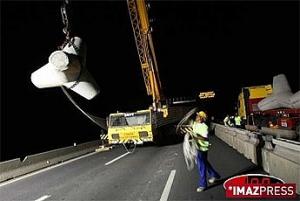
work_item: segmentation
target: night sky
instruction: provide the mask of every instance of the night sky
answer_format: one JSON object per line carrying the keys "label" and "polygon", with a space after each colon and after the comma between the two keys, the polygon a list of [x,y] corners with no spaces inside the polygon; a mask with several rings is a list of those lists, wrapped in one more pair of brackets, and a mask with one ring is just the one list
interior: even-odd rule
{"label": "night sky", "polygon": [[[217,99],[214,111],[217,116],[234,110],[234,105],[241,87],[272,83],[272,77],[280,73],[286,74],[293,91],[299,91],[299,5],[297,1],[288,2],[284,1],[267,2],[249,1],[234,1],[228,2],[206,1],[153,1],[148,16],[153,19],[152,25],[154,43],[164,92],[168,98],[186,96],[197,98],[200,91],[215,90]],[[60,11],[61,1],[24,1],[17,2],[1,1],[1,161],[43,151],[99,138],[100,129],[74,108],[59,88],[37,89],[30,81],[31,73],[49,61],[48,57],[64,40]],[[99,84],[101,92],[94,100],[87,101],[71,92],[75,100],[88,112],[104,118],[111,112],[120,111],[131,111],[146,108],[151,102],[151,97],[147,97],[136,49],[126,3],[125,1],[71,1],[71,21],[73,34],[81,37],[87,44],[87,67]]]}

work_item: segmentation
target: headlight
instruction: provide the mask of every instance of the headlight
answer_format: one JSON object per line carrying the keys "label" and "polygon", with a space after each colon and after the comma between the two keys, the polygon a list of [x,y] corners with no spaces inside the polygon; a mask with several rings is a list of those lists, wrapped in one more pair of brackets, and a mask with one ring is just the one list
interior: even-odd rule
{"label": "headlight", "polygon": [[119,139],[119,134],[112,134],[112,139]]}
{"label": "headlight", "polygon": [[146,131],[143,131],[139,132],[139,134],[140,138],[147,137],[148,137],[148,132]]}

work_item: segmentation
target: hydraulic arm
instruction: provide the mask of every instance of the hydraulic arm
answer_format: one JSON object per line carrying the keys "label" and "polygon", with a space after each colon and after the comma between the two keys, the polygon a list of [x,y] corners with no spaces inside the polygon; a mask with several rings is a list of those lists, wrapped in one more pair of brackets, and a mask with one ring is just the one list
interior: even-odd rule
{"label": "hydraulic arm", "polygon": [[134,33],[135,40],[141,67],[145,85],[146,86],[147,94],[152,96],[153,104],[154,108],[161,107],[161,101],[164,99],[162,91],[161,83],[159,75],[158,66],[155,53],[151,32],[147,10],[147,7],[144,0],[127,0],[128,8],[131,22]]}

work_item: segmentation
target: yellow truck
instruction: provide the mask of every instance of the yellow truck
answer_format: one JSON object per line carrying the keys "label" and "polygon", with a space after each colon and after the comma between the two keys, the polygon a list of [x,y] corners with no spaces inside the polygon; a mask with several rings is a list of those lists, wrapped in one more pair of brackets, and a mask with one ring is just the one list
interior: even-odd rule
{"label": "yellow truck", "polygon": [[[296,106],[287,107],[283,105],[278,104],[279,101],[284,102],[288,106],[287,102],[294,98],[296,100],[298,95],[292,96],[286,78],[282,75],[278,75],[273,78],[273,85],[266,85],[246,87],[242,88],[241,92],[238,97],[238,103],[237,107],[239,116],[246,121],[247,129],[252,130],[256,130],[260,129],[263,134],[266,134],[289,139],[294,139],[300,135],[300,108]],[[265,107],[268,106],[268,109],[262,110],[262,104],[263,102]]]}
{"label": "yellow truck", "polygon": [[238,112],[239,116],[244,120],[249,120],[250,115],[253,115],[254,113],[259,111],[257,104],[260,101],[266,97],[270,96],[272,93],[272,86],[273,85],[269,84],[268,85],[264,85],[247,87],[243,87],[238,97],[238,106],[237,104]]}
{"label": "yellow truck", "polygon": [[177,106],[173,105],[171,106],[164,106],[158,110],[154,110],[151,106],[149,109],[136,111],[136,112],[123,113],[119,112],[115,113],[111,113],[108,118],[108,140],[109,144],[128,144],[132,143],[137,144],[142,144],[146,142],[153,142],[157,144],[163,144],[165,139],[169,137],[170,134],[175,135],[175,132],[168,133],[163,129],[169,126],[173,128],[175,124],[179,122],[182,118],[191,108],[191,106],[185,105],[186,106],[180,105]]}
{"label": "yellow truck", "polygon": [[129,143],[142,144],[145,142],[162,142],[164,138],[167,138],[167,132],[161,132],[157,130],[166,127],[180,121],[185,113],[189,111],[190,107],[180,106],[176,107],[172,107],[166,104],[166,98],[163,93],[155,51],[152,37],[152,33],[147,12],[148,8],[145,0],[127,0],[128,10],[134,34],[138,56],[140,61],[141,70],[144,80],[145,88],[146,86],[147,95],[152,96],[152,105],[149,109],[126,113],[113,113],[108,116],[108,136],[109,144],[114,144]]}
{"label": "yellow truck", "polygon": [[153,124],[152,119],[153,121],[152,113],[150,109],[146,110],[142,110],[131,113],[121,113],[119,112],[110,114],[108,120],[108,138],[109,144],[118,144],[127,143],[142,144],[145,142],[153,142]]}

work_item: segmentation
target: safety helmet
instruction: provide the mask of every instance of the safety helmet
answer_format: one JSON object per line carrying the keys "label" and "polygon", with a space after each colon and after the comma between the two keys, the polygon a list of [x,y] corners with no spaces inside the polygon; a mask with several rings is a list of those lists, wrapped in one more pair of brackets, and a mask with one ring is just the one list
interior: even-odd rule
{"label": "safety helmet", "polygon": [[196,114],[200,117],[201,117],[205,119],[207,119],[207,116],[205,112],[201,111]]}

